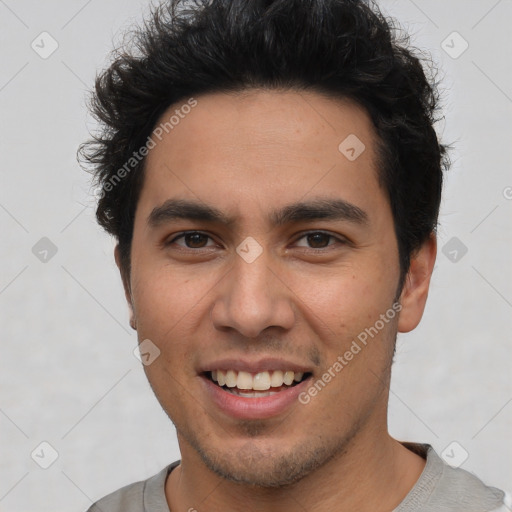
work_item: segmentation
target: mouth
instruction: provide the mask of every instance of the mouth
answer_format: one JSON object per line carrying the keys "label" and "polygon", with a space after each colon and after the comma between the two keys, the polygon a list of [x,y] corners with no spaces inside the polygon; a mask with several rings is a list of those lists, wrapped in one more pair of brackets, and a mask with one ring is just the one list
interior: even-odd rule
{"label": "mouth", "polygon": [[[299,396],[310,386],[313,379],[313,372],[311,368],[296,361],[288,361],[282,358],[265,357],[253,361],[239,357],[227,357],[221,360],[211,361],[198,369],[198,374],[205,399],[205,408],[213,414],[240,420],[258,420],[269,419],[291,413],[290,408],[300,405]],[[303,411],[302,406],[296,412]]]}
{"label": "mouth", "polygon": [[204,371],[203,376],[215,385],[225,391],[236,396],[246,398],[262,398],[272,396],[278,394],[296,386],[308,379],[312,374],[309,372],[300,372],[289,370],[281,370],[265,371],[254,373],[244,371],[228,370],[214,370],[205,372]]}
{"label": "mouth", "polygon": [[205,377],[228,393],[246,398],[260,398],[274,395],[299,384],[310,377],[311,373],[307,372],[296,372],[289,370],[277,370],[254,373],[232,370],[212,370],[214,371],[204,372]]}

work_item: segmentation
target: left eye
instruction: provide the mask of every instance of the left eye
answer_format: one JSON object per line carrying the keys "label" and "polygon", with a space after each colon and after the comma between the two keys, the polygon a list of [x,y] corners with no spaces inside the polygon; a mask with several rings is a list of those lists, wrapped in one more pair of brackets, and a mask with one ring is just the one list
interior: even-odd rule
{"label": "left eye", "polygon": [[297,240],[301,240],[305,239],[309,245],[298,245],[303,247],[305,246],[314,249],[321,249],[330,245],[329,240],[333,239],[336,241],[341,242],[341,240],[328,233],[322,232],[311,232],[302,236]]}

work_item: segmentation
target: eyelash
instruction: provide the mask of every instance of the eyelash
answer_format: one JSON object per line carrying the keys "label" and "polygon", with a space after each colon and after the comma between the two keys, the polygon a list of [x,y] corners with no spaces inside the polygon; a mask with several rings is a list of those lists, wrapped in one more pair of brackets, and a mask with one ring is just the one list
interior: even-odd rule
{"label": "eyelash", "polygon": [[[325,235],[331,239],[336,240],[339,244],[343,245],[347,245],[349,242],[345,239],[335,236],[328,232],[320,231],[310,231],[303,233],[300,237],[295,240],[295,243],[304,238],[311,235],[320,234]],[[165,243],[165,246],[170,246],[178,240],[186,237],[187,235],[196,234],[204,235],[210,239],[213,240],[211,236],[206,233],[199,231],[186,231],[173,238],[173,239]],[[325,252],[331,247],[336,244],[328,244],[326,247],[318,248],[304,247],[310,252]],[[206,249],[212,249],[208,247],[194,248],[185,247],[181,247],[182,250],[188,251],[192,251],[197,252]]]}

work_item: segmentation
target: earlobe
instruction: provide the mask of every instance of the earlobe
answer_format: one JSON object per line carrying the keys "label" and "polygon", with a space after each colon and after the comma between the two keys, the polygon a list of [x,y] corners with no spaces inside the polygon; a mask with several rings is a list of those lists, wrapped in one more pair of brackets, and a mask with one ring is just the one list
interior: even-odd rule
{"label": "earlobe", "polygon": [[128,276],[126,276],[121,263],[121,258],[120,253],[119,244],[116,244],[114,251],[114,256],[116,264],[120,272],[122,282],[125,294],[125,297],[128,304],[130,316],[129,322],[132,329],[137,330],[136,318],[133,306],[133,298],[132,300],[130,285]]}
{"label": "earlobe", "polygon": [[430,281],[436,258],[437,250],[437,242],[435,233],[431,233],[430,237],[422,244],[422,246],[411,255],[410,266],[400,297],[401,310],[398,323],[398,331],[403,333],[411,331],[418,325],[423,315],[430,285]]}

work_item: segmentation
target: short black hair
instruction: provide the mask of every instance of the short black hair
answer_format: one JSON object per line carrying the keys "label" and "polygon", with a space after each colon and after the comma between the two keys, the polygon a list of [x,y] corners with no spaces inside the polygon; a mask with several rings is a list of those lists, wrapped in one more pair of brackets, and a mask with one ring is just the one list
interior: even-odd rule
{"label": "short black hair", "polygon": [[[95,215],[99,224],[118,239],[123,276],[130,275],[130,254],[136,205],[143,185],[145,160],[138,152],[146,143],[158,120],[170,105],[203,94],[217,92],[235,92],[256,88],[318,92],[329,97],[352,100],[364,108],[371,118],[377,135],[378,178],[390,201],[398,244],[401,276],[399,286],[401,290],[413,253],[437,228],[444,170],[449,167],[448,146],[439,143],[434,127],[439,106],[438,84],[435,79],[432,62],[409,45],[409,36],[400,30],[396,21],[384,15],[372,0],[170,0],[154,8],[142,27],[135,31],[128,47],[116,50],[111,65],[97,77],[90,108],[100,124],[100,132],[79,149],[86,170],[94,174],[95,184],[102,188]],[[422,60],[431,65],[424,69]]]}

